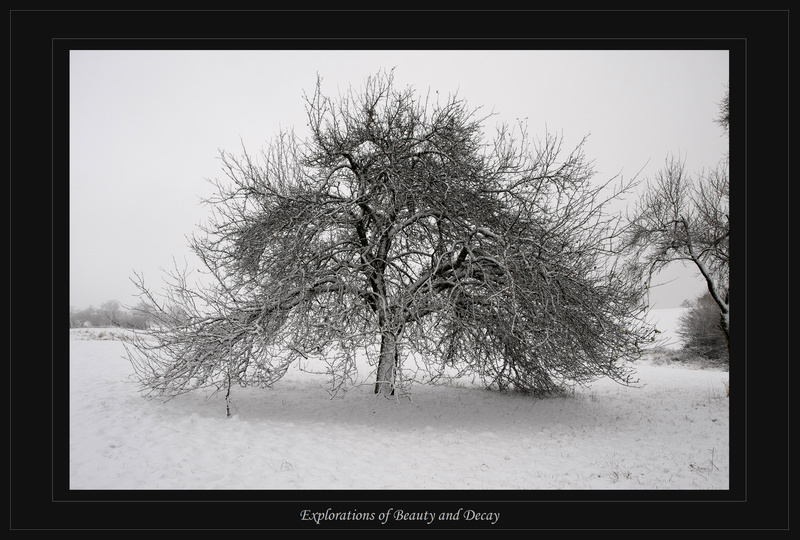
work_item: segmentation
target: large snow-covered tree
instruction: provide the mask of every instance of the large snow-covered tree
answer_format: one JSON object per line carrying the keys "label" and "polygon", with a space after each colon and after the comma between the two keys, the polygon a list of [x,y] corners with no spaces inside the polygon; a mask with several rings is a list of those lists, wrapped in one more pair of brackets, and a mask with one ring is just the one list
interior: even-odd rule
{"label": "large snow-covered tree", "polygon": [[143,385],[155,395],[172,396],[199,387],[268,386],[279,380],[293,362],[324,367],[335,391],[353,382],[357,356],[364,353],[375,370],[375,393],[389,395],[412,379],[427,381],[470,372],[490,386],[545,395],[604,376],[629,384],[633,373],[626,361],[635,359],[653,331],[644,323],[642,275],[616,255],[620,219],[607,212],[608,204],[628,188],[618,177],[598,183],[581,144],[564,154],[562,138],[549,135],[531,142],[524,125],[499,127],[491,140],[484,136],[485,119],[456,96],[441,99],[396,86],[391,72],[371,76],[362,88],[332,99],[323,95],[321,80],[305,99],[310,135],[305,139],[283,132],[258,156],[221,154],[226,178],[217,181],[211,220],[190,242],[214,281],[201,287],[189,286],[186,272],[176,271],[165,299],[160,301],[140,280],[141,293],[155,305],[181,306],[179,319],[163,310],[159,326],[129,346],[129,356]]}

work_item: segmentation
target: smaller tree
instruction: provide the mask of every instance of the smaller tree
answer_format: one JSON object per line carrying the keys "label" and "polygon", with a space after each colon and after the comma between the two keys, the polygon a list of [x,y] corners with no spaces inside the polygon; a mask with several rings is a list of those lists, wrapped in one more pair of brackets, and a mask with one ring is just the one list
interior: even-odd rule
{"label": "smaller tree", "polygon": [[149,328],[154,318],[151,306],[144,301],[140,301],[134,306],[125,306],[118,316],[115,322],[116,325],[127,328],[139,329],[143,330]]}
{"label": "smaller tree", "polygon": [[730,117],[730,108],[729,91],[727,91],[722,101],[719,105],[719,115],[715,121],[721,126],[725,134],[728,134]]}
{"label": "smaller tree", "polygon": [[684,306],[688,308],[678,321],[677,333],[683,338],[684,348],[691,350],[700,356],[710,359],[728,359],[727,340],[719,325],[719,310],[717,304],[708,292],[691,301],[684,302]]}
{"label": "smaller tree", "polygon": [[145,301],[141,301],[131,310],[137,322],[138,327],[145,328],[150,328],[154,322],[155,318],[156,318],[152,310],[152,306]]}
{"label": "smaller tree", "polygon": [[[664,167],[649,186],[631,215],[625,245],[648,268],[650,277],[675,261],[687,261],[694,265],[706,281],[708,292],[718,308],[718,325],[729,340],[729,235],[730,228],[729,203],[729,162],[726,154],[715,169],[694,176],[687,174],[684,162],[673,157],[668,158]],[[728,97],[727,92],[716,121],[727,135],[729,125]]]}
{"label": "smaller tree", "polygon": [[99,311],[100,311],[100,321],[102,326],[117,325],[124,312],[119,300],[109,300],[101,304]]}

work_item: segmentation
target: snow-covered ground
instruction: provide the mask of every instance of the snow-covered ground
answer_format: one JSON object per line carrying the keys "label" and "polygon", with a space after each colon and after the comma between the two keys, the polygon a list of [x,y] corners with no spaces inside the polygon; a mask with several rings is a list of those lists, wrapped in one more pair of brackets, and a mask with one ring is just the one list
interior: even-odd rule
{"label": "snow-covered ground", "polygon": [[[726,395],[728,372],[643,361],[637,368],[641,387],[624,387],[604,379],[565,398],[536,399],[521,395],[489,391],[470,384],[413,387],[411,396],[391,401],[374,395],[368,383],[331,400],[324,381],[306,373],[291,372],[271,389],[233,389],[233,416],[228,419],[223,395],[189,394],[166,402],[141,398],[121,342],[110,329],[73,329],[70,342],[70,489],[258,489],[279,490],[420,489],[475,490],[597,489],[720,490],[729,489],[729,401]],[[661,329],[667,331],[671,313],[664,315]]]}

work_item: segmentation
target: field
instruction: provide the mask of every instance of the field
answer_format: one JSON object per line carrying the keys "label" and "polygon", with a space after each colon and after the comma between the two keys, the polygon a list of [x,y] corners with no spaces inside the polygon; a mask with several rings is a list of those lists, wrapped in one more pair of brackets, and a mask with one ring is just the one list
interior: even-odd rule
{"label": "field", "polygon": [[118,329],[71,329],[70,355],[70,489],[223,489],[306,490],[403,489],[472,490],[669,489],[722,490],[729,488],[729,427],[728,372],[669,361],[669,348],[656,351],[638,365],[639,387],[625,387],[602,379],[565,397],[543,399],[486,390],[468,381],[450,386],[414,386],[411,396],[393,400],[374,396],[368,383],[331,400],[323,380],[302,372],[290,372],[272,389],[233,389],[233,416],[228,419],[223,395],[187,394],[166,402],[144,399],[132,378]]}

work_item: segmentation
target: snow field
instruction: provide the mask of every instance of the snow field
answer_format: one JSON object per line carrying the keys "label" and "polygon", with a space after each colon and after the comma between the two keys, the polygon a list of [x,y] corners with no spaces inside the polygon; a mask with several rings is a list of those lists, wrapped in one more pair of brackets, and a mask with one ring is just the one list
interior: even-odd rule
{"label": "snow field", "polygon": [[120,340],[93,339],[102,329],[72,331],[70,345],[70,489],[223,489],[246,490],[325,489],[334,490],[363,489],[523,490],[548,489],[727,489],[729,465],[727,372],[640,363],[637,367],[641,387],[625,387],[603,379],[564,398],[537,399],[522,395],[484,390],[467,382],[456,386],[414,386],[410,396],[389,400],[373,395],[371,384],[355,387],[343,397],[329,398],[324,378],[293,370],[271,389],[232,388],[232,418],[226,418],[224,395],[188,394],[166,402],[142,399]]}

